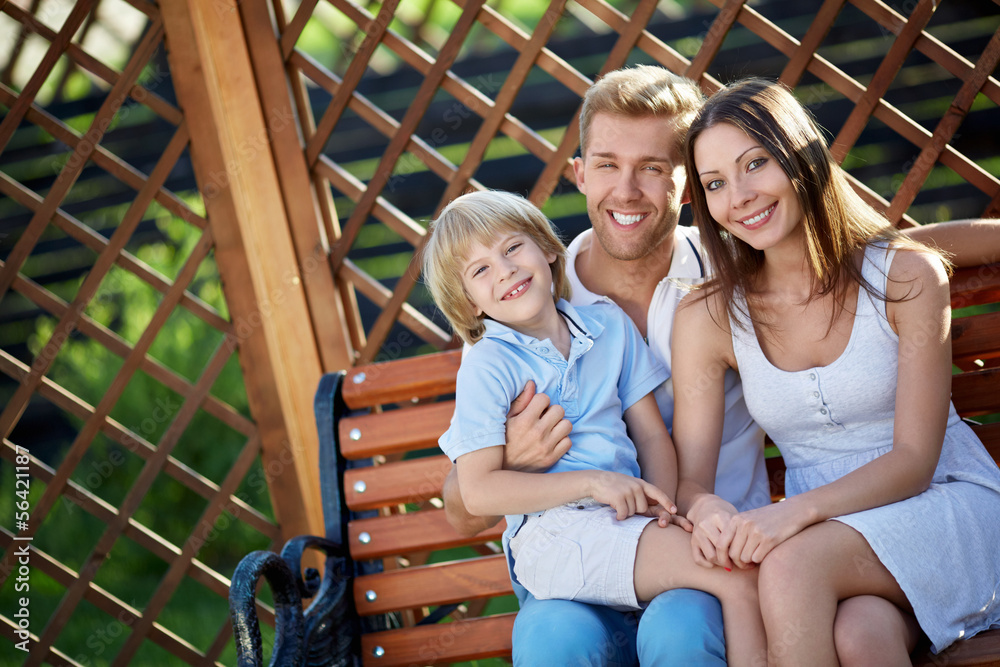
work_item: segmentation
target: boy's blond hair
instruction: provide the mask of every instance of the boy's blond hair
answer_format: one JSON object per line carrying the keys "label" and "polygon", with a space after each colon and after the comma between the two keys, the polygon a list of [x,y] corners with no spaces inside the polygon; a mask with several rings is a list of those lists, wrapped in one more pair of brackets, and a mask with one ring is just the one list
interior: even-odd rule
{"label": "boy's blond hair", "polygon": [[590,127],[596,114],[604,113],[632,118],[654,117],[673,122],[678,143],[676,149],[678,155],[682,155],[683,141],[688,128],[704,102],[704,97],[698,85],[690,79],[675,74],[660,66],[642,65],[615,70],[601,77],[588,89],[584,97],[580,117],[580,132],[581,154],[585,156]]}
{"label": "boy's blond hair", "polygon": [[435,302],[455,331],[466,343],[473,344],[481,338],[485,329],[483,322],[485,315],[476,315],[476,309],[464,287],[462,275],[467,254],[471,246],[476,243],[491,246],[500,233],[522,233],[532,239],[545,254],[556,254],[556,260],[550,264],[553,287],[553,299],[570,297],[570,286],[565,274],[566,250],[550,222],[533,203],[516,194],[499,191],[479,191],[460,196],[447,205],[429,227],[429,238],[423,250],[423,275]]}

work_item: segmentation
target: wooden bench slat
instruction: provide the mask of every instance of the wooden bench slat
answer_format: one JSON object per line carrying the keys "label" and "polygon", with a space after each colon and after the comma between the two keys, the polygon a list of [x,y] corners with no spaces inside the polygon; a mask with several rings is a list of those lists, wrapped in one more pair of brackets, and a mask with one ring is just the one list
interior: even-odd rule
{"label": "wooden bench slat", "polygon": [[946,665],[950,667],[996,666],[1000,664],[1000,630],[988,630],[966,640],[957,642],[940,654],[933,655],[928,652],[924,655],[916,657],[913,662],[914,667],[938,667]]}
{"label": "wooden bench slat", "polygon": [[427,606],[436,606],[499,596],[513,593],[505,556],[499,554],[492,556],[482,557],[466,560],[393,570],[377,574],[361,576],[354,581],[354,597],[358,612],[363,615],[370,615]]}
{"label": "wooden bench slat", "polygon": [[446,456],[441,455],[346,470],[344,478],[344,492],[346,503],[351,510],[358,511],[373,509],[397,504],[421,502],[433,497],[440,497],[444,480],[451,468],[451,462]]}
{"label": "wooden bench slat", "polygon": [[[473,537],[463,537],[454,530],[446,520],[444,511],[438,509],[355,520],[348,524],[349,547],[352,557],[356,560],[383,558],[388,556],[477,544],[500,539],[506,524],[502,519],[498,525]],[[369,538],[366,543],[359,538],[366,532]]]}
{"label": "wooden bench slat", "polygon": [[[481,658],[509,656],[511,651],[511,637],[515,614],[507,613],[487,617],[458,621],[451,623],[422,626],[366,634],[362,635],[362,648],[363,664],[372,667],[391,667],[415,665],[434,665],[465,661]],[[376,647],[382,647],[382,657],[375,658]]]}
{"label": "wooden bench slat", "polygon": [[378,413],[348,417],[341,420],[338,429],[343,457],[353,460],[368,458],[377,455],[400,453],[437,446],[438,437],[448,428],[454,409],[454,401],[444,401]]}
{"label": "wooden bench slat", "polygon": [[360,366],[347,371],[341,392],[345,402],[351,409],[403,402],[454,393],[455,379],[461,358],[461,349],[447,352]]}
{"label": "wooden bench slat", "polygon": [[951,303],[953,309],[963,308],[973,305],[1000,302],[1000,263],[995,263],[956,270],[950,281]]}
{"label": "wooden bench slat", "polygon": [[953,363],[964,368],[975,370],[969,363],[977,359],[984,361],[1000,357],[1000,311],[972,316],[957,318],[952,322],[952,351]]}
{"label": "wooden bench slat", "polygon": [[1000,368],[990,368],[981,370],[963,373],[953,376],[952,383],[952,400],[958,413],[964,417],[972,417],[998,412],[998,397],[1000,397]]}
{"label": "wooden bench slat", "polygon": [[984,445],[995,461],[1000,461],[1000,423],[992,423],[990,424],[973,425],[972,428]]}

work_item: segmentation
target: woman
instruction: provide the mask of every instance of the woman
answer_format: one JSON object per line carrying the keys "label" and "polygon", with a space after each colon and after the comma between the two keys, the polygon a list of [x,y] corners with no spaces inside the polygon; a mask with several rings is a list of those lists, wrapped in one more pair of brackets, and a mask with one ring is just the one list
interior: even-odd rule
{"label": "woman", "polygon": [[[672,352],[676,408],[673,433],[679,456],[681,491],[696,497],[687,516],[694,524],[694,557],[706,566],[760,567],[759,589],[771,660],[779,664],[906,664],[922,629],[938,652],[957,639],[1000,624],[1000,472],[972,431],[959,419],[950,401],[950,311],[946,264],[938,253],[903,237],[851,190],[809,114],[783,86],[751,79],[724,89],[710,99],[689,130],[685,155],[694,214],[718,278],[685,299],[675,323]],[[779,446],[787,466],[786,501],[741,514],[712,493],[723,411],[722,370],[738,369],[751,414]]]}

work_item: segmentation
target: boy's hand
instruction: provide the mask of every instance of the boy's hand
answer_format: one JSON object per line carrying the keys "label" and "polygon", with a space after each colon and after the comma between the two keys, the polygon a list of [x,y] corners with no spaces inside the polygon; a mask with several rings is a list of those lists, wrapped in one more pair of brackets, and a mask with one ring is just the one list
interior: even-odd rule
{"label": "boy's hand", "polygon": [[660,505],[668,515],[675,514],[677,509],[672,500],[659,488],[641,479],[618,473],[604,471],[595,473],[588,495],[598,502],[610,506],[616,510],[618,520],[622,520],[635,514],[647,514],[653,506]]}

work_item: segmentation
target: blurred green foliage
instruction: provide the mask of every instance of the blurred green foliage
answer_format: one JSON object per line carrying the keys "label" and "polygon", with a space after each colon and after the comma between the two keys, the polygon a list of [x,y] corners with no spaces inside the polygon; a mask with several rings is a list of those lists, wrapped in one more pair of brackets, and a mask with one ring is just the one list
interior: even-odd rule
{"label": "blurred green foliage", "polygon": [[[132,490],[145,465],[141,444],[124,445],[99,432],[71,474],[71,483],[117,509],[129,498],[136,508],[131,520],[181,548],[209,505],[206,499],[161,471],[144,494]],[[181,306],[175,308],[149,348],[148,357],[194,384],[218,350],[231,354],[210,393],[249,417],[246,392],[236,355],[220,332]],[[115,267],[106,276],[84,314],[131,345],[136,345],[161,303],[164,295],[130,272]],[[186,399],[140,370],[130,379],[108,416],[146,443],[148,452],[167,445],[160,440],[172,425]],[[46,377],[96,407],[123,366],[123,359],[95,340],[75,333],[65,342]],[[219,485],[248,439],[199,408],[169,453],[177,463]],[[94,583],[141,612],[152,597],[170,564],[124,535],[119,537],[96,573]],[[78,492],[67,489],[37,530],[33,545],[76,571],[85,565],[108,526],[69,500]],[[228,601],[186,577],[157,619],[157,623],[204,652],[227,623]],[[55,646],[83,665],[109,664],[125,639],[134,616],[126,612],[116,619],[82,602],[60,635]],[[228,578],[245,553],[269,546],[269,539],[225,512],[216,520],[196,558]],[[164,239],[135,249],[137,258],[165,277],[173,279],[189,257],[202,232],[154,206],[155,224]],[[38,631],[64,595],[65,588],[33,567],[30,588],[34,630]],[[187,291],[227,318],[227,310],[213,256],[202,261]],[[262,470],[258,460],[236,495],[274,522],[274,517]],[[51,337],[58,321],[52,316],[40,316],[28,344],[36,357]],[[136,664],[185,664],[147,640],[135,658]],[[55,469],[68,451],[70,443],[64,441],[47,463]],[[13,467],[1,466],[0,486],[13,489]],[[99,216],[120,220],[127,205],[100,210]],[[12,496],[0,496],[0,515],[13,516]],[[32,483],[31,506],[37,503],[45,486],[37,479]],[[230,643],[222,662],[235,664],[235,652]],[[74,431],[83,430],[84,421],[69,415]],[[85,275],[64,290],[75,295]]]}

